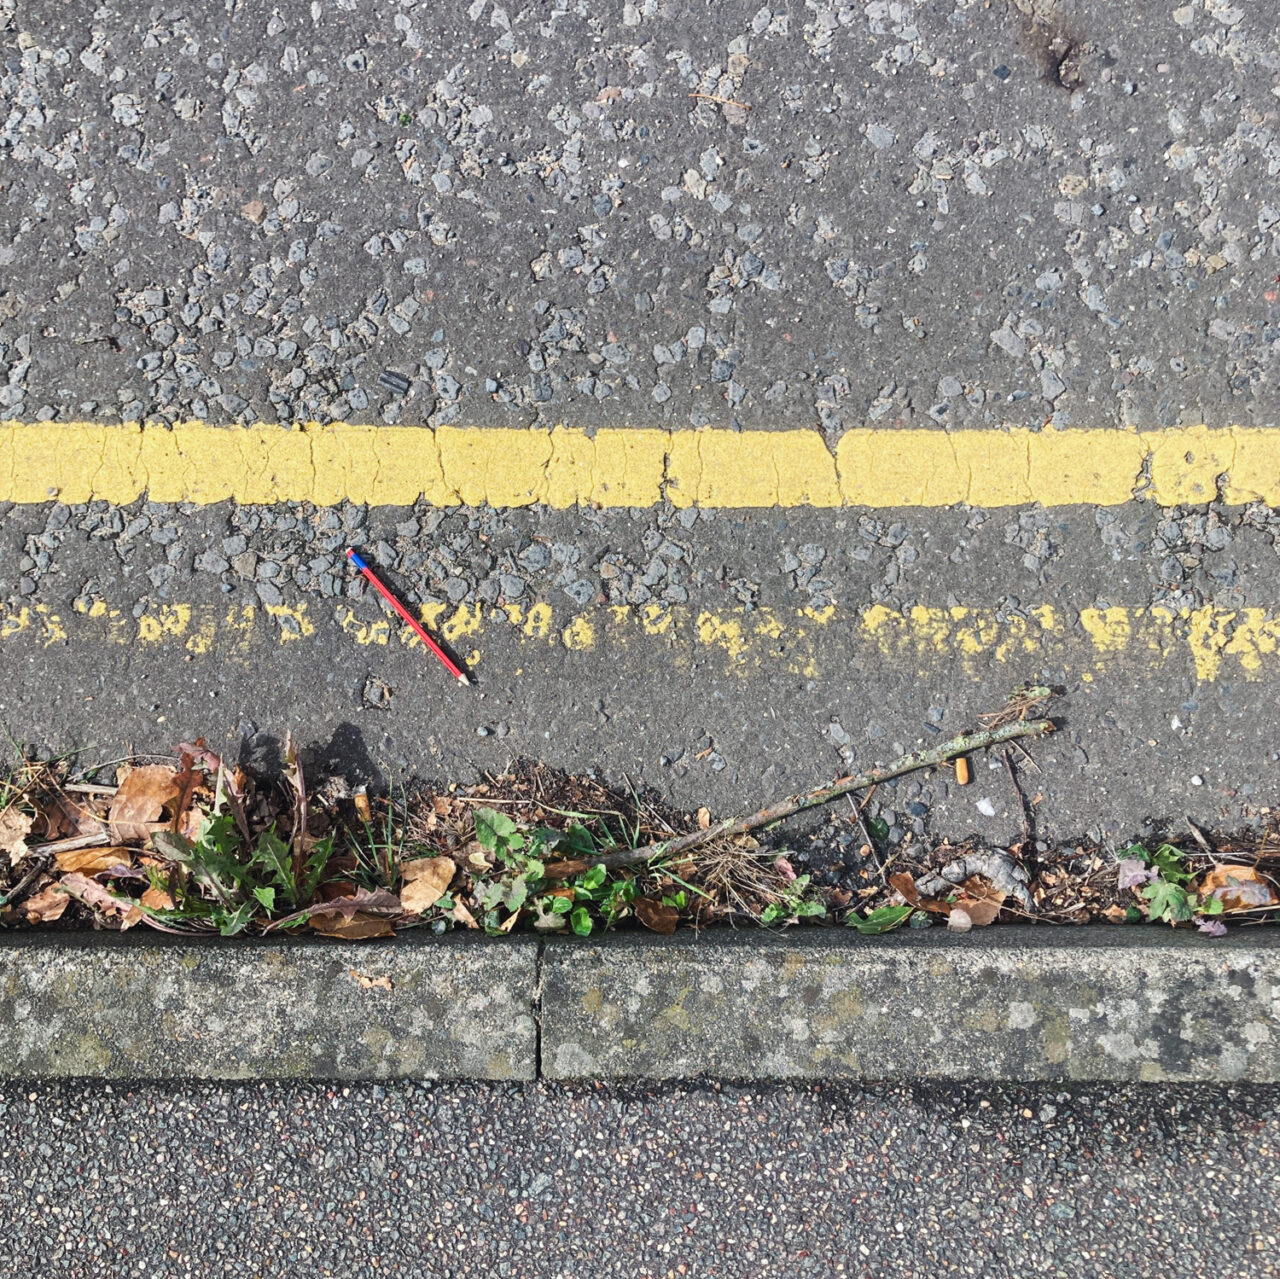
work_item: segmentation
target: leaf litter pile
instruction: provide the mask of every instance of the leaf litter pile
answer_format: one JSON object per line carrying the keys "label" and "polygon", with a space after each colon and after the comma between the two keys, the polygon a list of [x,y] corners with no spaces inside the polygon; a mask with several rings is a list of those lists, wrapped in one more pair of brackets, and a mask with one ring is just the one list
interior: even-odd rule
{"label": "leaf litter pile", "polygon": [[[175,762],[139,762],[77,773],[67,761],[23,761],[0,786],[0,925],[128,929],[140,923],[170,933],[233,936],[311,932],[342,939],[382,938],[405,928],[577,934],[637,926],[663,934],[720,923],[848,925],[868,934],[939,924],[956,933],[1002,921],[1161,923],[1221,936],[1229,919],[1258,924],[1280,916],[1280,830],[1214,839],[1192,826],[1187,837],[1114,847],[1084,842],[1045,851],[1030,838],[1034,808],[1019,787],[1012,744],[1053,730],[1038,714],[1050,690],[1022,689],[977,732],[782,802],[747,818],[714,823],[705,808],[690,816],[666,810],[653,797],[532,764],[473,785],[373,796],[333,778],[311,786],[291,742],[279,776],[261,776],[222,759],[201,740],[179,746]],[[869,796],[886,779],[1002,746],[1009,777],[1024,811],[1024,839],[1005,849],[970,843],[905,846],[886,857],[855,802],[846,819],[863,838],[861,885],[821,888],[795,869],[785,841],[784,818],[859,790]]]}

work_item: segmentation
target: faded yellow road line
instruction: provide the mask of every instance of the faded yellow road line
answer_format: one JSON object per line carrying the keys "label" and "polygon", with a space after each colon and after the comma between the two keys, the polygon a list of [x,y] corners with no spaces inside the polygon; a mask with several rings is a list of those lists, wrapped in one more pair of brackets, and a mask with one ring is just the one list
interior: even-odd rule
{"label": "faded yellow road line", "polygon": [[106,501],[124,505],[146,494],[154,501],[335,504],[410,505],[420,498],[437,505],[648,507],[665,500],[682,507],[743,508],[809,506],[905,507],[1120,504],[1138,495],[1164,505],[1204,503],[1220,496],[1229,504],[1260,501],[1280,507],[1280,428],[1191,427],[1145,432],[1109,429],[1031,430],[853,429],[830,448],[823,435],[811,430],[767,431],[608,429],[589,435],[583,430],[324,425],[226,427],[187,421],[174,425],[51,423],[0,426],[0,499],[17,503]]}
{"label": "faded yellow road line", "polygon": [[[887,607],[699,610],[682,606],[606,606],[573,613],[540,601],[529,606],[424,605],[420,615],[471,667],[483,669],[487,649],[502,648],[505,671],[522,674],[521,661],[559,650],[562,656],[597,653],[611,659],[627,648],[653,649],[656,662],[679,669],[708,661],[741,678],[783,670],[809,678],[848,678],[860,671],[887,667],[927,676],[959,671],[972,675],[996,663],[1026,674],[1048,666],[1086,680],[1122,668],[1141,674],[1180,662],[1202,682],[1227,674],[1252,680],[1280,673],[1280,610],[1200,608],[1178,612],[1162,607],[1065,610],[1044,603],[1017,614],[988,608],[918,606],[901,612]],[[64,616],[41,604],[0,609],[0,643],[133,647],[229,661],[256,661],[267,647],[371,650],[421,647],[416,634],[367,604],[221,605],[179,602],[153,606],[140,617],[102,598],[82,599]]]}

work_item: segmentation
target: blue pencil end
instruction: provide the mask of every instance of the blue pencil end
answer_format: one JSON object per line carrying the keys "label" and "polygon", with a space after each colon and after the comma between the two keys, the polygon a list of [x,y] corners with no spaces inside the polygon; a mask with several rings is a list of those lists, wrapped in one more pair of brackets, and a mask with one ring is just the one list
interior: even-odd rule
{"label": "blue pencil end", "polygon": [[367,565],[354,549],[349,549],[347,554],[353,564],[358,570],[363,571],[367,569]]}

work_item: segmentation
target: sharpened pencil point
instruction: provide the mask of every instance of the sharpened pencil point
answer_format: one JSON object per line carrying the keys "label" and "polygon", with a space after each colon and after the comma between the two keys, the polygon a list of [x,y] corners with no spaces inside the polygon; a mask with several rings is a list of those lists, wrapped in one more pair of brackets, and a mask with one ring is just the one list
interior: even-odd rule
{"label": "sharpened pencil point", "polygon": [[470,686],[471,682],[466,674],[460,674],[457,678],[460,683],[467,686]]}

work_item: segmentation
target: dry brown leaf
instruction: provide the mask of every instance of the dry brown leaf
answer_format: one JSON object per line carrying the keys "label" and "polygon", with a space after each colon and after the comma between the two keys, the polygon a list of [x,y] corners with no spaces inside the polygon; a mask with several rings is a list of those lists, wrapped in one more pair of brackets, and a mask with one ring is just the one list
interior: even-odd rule
{"label": "dry brown leaf", "polygon": [[709,809],[704,806],[697,809],[697,825],[700,830],[707,830],[710,826],[710,816]]}
{"label": "dry brown leaf", "polygon": [[35,924],[55,921],[61,917],[72,899],[68,893],[61,890],[56,883],[47,886],[38,893],[31,896],[22,904],[29,923]]}
{"label": "dry brown leaf", "polygon": [[947,915],[954,904],[943,898],[921,897],[916,904],[921,909],[927,912]]}
{"label": "dry brown leaf", "polygon": [[1278,904],[1273,886],[1255,867],[1227,864],[1215,866],[1203,876],[1198,887],[1200,895],[1208,894],[1222,902],[1224,913],[1250,910]]}
{"label": "dry brown leaf", "polygon": [[45,805],[43,811],[46,838],[52,842],[60,838],[95,834],[101,832],[103,824],[90,802],[78,802],[65,793],[59,792],[53,796],[52,802]]}
{"label": "dry brown leaf", "polygon": [[589,867],[590,863],[582,859],[573,858],[560,860],[546,864],[544,868],[543,878],[550,880],[561,880],[586,871]]}
{"label": "dry brown leaf", "polygon": [[938,871],[931,871],[916,880],[917,888],[923,898],[948,898],[956,889],[976,876],[981,877],[1015,900],[1029,913],[1035,908],[1027,886],[1028,876],[1026,870],[1005,851],[999,848],[972,851],[946,864]]}
{"label": "dry brown leaf", "polygon": [[360,789],[353,793],[352,801],[360,820],[366,824],[371,824],[373,819],[371,805],[366,791]]}
{"label": "dry brown leaf", "polygon": [[109,812],[109,819],[114,837],[120,842],[145,843],[164,813],[165,807],[176,803],[180,792],[176,770],[167,765],[148,765],[132,769],[114,794]]}
{"label": "dry brown leaf", "polygon": [[55,855],[55,860],[58,870],[65,872],[79,872],[91,875],[121,865],[130,866],[134,865],[133,851],[122,847],[109,847],[105,848],[90,848],[60,852]]}
{"label": "dry brown leaf", "polygon": [[390,937],[394,935],[394,929],[387,919],[357,912],[349,916],[330,914],[314,916],[310,919],[311,929],[324,936],[348,940],[359,940]]}
{"label": "dry brown leaf", "polygon": [[457,869],[452,859],[444,856],[416,859],[402,864],[400,869],[403,882],[400,898],[404,910],[409,913],[420,914],[428,909],[447,892]]}
{"label": "dry brown leaf", "polygon": [[29,850],[25,838],[32,829],[34,818],[30,815],[21,812],[12,805],[0,813],[0,851],[8,852],[12,864],[16,865]]}
{"label": "dry brown leaf", "polygon": [[401,914],[403,910],[399,897],[383,889],[370,890],[358,888],[354,891],[345,892],[327,901],[308,908],[311,914],[316,915],[351,917],[358,913],[385,916],[395,916]]}
{"label": "dry brown leaf", "polygon": [[177,792],[172,812],[178,817],[175,827],[192,814],[196,792],[202,787],[204,780],[203,770],[195,768],[193,757],[190,753],[182,752],[180,756],[180,767],[174,779],[174,784]]}
{"label": "dry brown leaf", "polygon": [[515,926],[522,912],[517,910],[509,915],[506,920],[499,925],[498,930],[501,933],[506,934],[510,933]]}
{"label": "dry brown leaf", "polygon": [[209,815],[198,807],[192,806],[179,815],[176,825],[176,832],[193,842],[198,842],[202,828]]}
{"label": "dry brown leaf", "polygon": [[109,916],[118,918],[121,931],[126,930],[144,919],[144,913],[130,900],[116,897],[102,885],[80,873],[75,872],[64,875],[57,886],[92,908]]}
{"label": "dry brown leaf", "polygon": [[1127,912],[1125,908],[1118,905],[1111,905],[1101,912],[1104,917],[1113,923],[1122,923],[1126,921],[1127,916]]}
{"label": "dry brown leaf", "polygon": [[963,891],[952,908],[959,908],[967,914],[973,926],[985,927],[994,921],[1008,895],[980,877],[974,876],[964,882]]}
{"label": "dry brown leaf", "polygon": [[149,887],[142,895],[140,900],[142,905],[154,910],[175,910],[175,902],[169,893],[154,887]]}
{"label": "dry brown leaf", "polygon": [[975,899],[962,895],[953,906],[952,910],[960,910],[967,915],[972,925],[978,927],[984,927],[992,923],[999,914],[1000,905],[988,899]]}
{"label": "dry brown leaf", "polygon": [[348,973],[365,989],[382,989],[388,991],[393,991],[393,984],[388,976],[373,978],[367,976],[351,968]]}
{"label": "dry brown leaf", "polygon": [[675,932],[678,920],[678,912],[676,908],[650,898],[640,897],[633,901],[632,906],[637,918],[646,928],[661,934],[670,935]]}
{"label": "dry brown leaf", "polygon": [[906,903],[914,906],[920,902],[920,896],[916,888],[914,879],[910,873],[903,871],[890,876],[889,883],[903,898]]}
{"label": "dry brown leaf", "polygon": [[[342,897],[351,897],[356,891],[356,886],[353,882],[346,880],[329,880],[319,886],[318,892],[322,900],[327,902]],[[328,869],[333,870],[337,869],[331,861]]]}
{"label": "dry brown leaf", "polygon": [[451,915],[455,921],[470,929],[477,929],[478,925],[474,917],[468,909],[460,903],[455,905]]}

